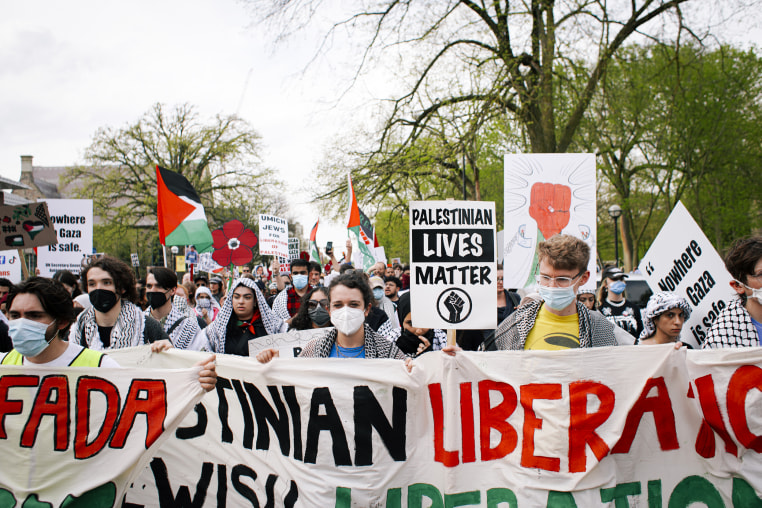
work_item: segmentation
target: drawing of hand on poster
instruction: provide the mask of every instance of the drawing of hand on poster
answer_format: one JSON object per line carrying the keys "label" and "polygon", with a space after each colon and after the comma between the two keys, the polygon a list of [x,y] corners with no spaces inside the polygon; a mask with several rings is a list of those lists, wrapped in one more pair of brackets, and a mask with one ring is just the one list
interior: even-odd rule
{"label": "drawing of hand on poster", "polygon": [[[558,233],[576,236],[589,244],[593,253],[596,248],[594,235],[596,215],[595,161],[593,154],[507,154],[505,158],[505,194],[503,262],[505,267],[505,288],[521,288],[533,286],[538,264],[536,250],[539,243]],[[587,268],[595,275],[595,261],[593,255]],[[595,277],[591,277],[585,287],[595,287]]]}

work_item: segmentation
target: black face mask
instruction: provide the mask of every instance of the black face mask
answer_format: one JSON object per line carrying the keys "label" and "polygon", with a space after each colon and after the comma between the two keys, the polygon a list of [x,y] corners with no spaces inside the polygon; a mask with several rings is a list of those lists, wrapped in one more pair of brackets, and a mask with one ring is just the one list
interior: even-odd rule
{"label": "black face mask", "polygon": [[[395,343],[400,350],[409,355],[413,355],[417,354],[419,346],[422,342],[417,335],[403,328],[400,336]],[[431,344],[433,335],[433,330],[431,330],[424,335],[429,341]],[[431,345],[425,350],[427,351],[431,349]]]}
{"label": "black face mask", "polygon": [[116,304],[118,300],[117,294],[112,291],[101,289],[97,289],[89,292],[89,298],[91,303],[96,310],[103,313],[110,311]]}
{"label": "black face mask", "polygon": [[317,326],[322,327],[328,323],[330,319],[330,315],[322,306],[318,305],[316,308],[307,310],[311,319]]}
{"label": "black face mask", "polygon": [[167,301],[167,296],[165,292],[146,292],[146,298],[149,305],[152,309],[157,309],[163,306]]}

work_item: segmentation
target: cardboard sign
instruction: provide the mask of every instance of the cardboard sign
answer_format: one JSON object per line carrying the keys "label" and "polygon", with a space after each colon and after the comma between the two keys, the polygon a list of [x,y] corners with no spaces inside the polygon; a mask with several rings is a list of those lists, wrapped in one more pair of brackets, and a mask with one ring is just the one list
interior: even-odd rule
{"label": "cardboard sign", "polygon": [[58,270],[67,270],[73,273],[79,273],[81,269],[82,254],[91,253],[93,249],[93,204],[91,199],[51,199],[44,202],[48,207],[51,223],[54,227],[58,240],[57,244],[39,248],[37,249],[38,259],[37,265],[40,270],[40,275],[44,277],[52,277]]}
{"label": "cardboard sign", "polygon": [[289,259],[291,260],[300,258],[300,242],[298,238],[288,238],[288,245]]}
{"label": "cardboard sign", "polygon": [[719,313],[737,295],[729,284],[732,280],[721,258],[683,204],[678,202],[649,249],[641,261],[639,268],[653,290],[673,292],[685,298],[692,308],[691,318],[684,323],[680,340],[696,347],[703,343],[707,333]]}
{"label": "cardboard sign", "polygon": [[175,271],[179,272],[183,272],[186,270],[186,266],[185,257],[184,255],[176,255],[175,258]]}
{"label": "cardboard sign", "polygon": [[259,214],[259,247],[261,255],[269,255],[278,256],[289,259],[288,240],[288,225],[286,219],[269,215]]}
{"label": "cardboard sign", "polygon": [[[591,252],[588,269],[593,276],[596,272],[595,258],[596,248],[596,203],[595,158],[593,154],[510,154],[505,156],[504,181],[504,248],[503,263],[507,268],[504,272],[504,288],[519,288],[534,287],[538,267],[537,244],[560,232],[580,238],[590,246]],[[590,277],[584,288],[596,289],[595,277]]]}
{"label": "cardboard sign", "polygon": [[497,327],[497,282],[495,238],[496,223],[494,202],[450,201],[410,202],[411,309],[413,326],[424,328],[488,329]]}
{"label": "cardboard sign", "polygon": [[56,232],[51,221],[47,206],[44,202],[12,206],[0,205],[0,245],[7,249],[20,249],[50,245],[58,242]]}

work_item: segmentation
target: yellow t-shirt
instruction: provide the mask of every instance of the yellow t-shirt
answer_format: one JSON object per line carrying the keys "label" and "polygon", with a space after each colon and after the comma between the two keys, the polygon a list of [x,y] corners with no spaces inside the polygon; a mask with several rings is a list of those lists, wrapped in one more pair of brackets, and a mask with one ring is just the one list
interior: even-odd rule
{"label": "yellow t-shirt", "polygon": [[579,322],[577,313],[567,316],[559,316],[547,310],[543,304],[538,314],[535,323],[526,340],[524,349],[529,350],[561,350],[575,348],[579,348]]}

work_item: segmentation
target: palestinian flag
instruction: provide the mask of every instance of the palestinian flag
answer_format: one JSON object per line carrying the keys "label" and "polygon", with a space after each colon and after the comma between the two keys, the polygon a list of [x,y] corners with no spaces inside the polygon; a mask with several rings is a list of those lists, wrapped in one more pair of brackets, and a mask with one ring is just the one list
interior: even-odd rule
{"label": "palestinian flag", "polygon": [[363,256],[363,271],[368,272],[376,262],[375,257],[372,251],[372,226],[369,219],[360,211],[353,188],[350,175],[348,173],[348,189],[349,193],[348,197],[349,213],[347,224],[347,229],[356,236],[358,247],[360,252]]}
{"label": "palestinian flag", "polygon": [[319,252],[317,245],[317,241],[316,237],[319,223],[319,218],[313,227],[310,234],[309,245],[310,260],[319,263],[321,262]]}
{"label": "palestinian flag", "polygon": [[195,245],[197,252],[206,252],[211,250],[213,241],[200,197],[187,179],[178,173],[161,167],[157,165],[158,204],[157,209],[159,233],[161,244],[167,246],[175,245],[180,246]]}

